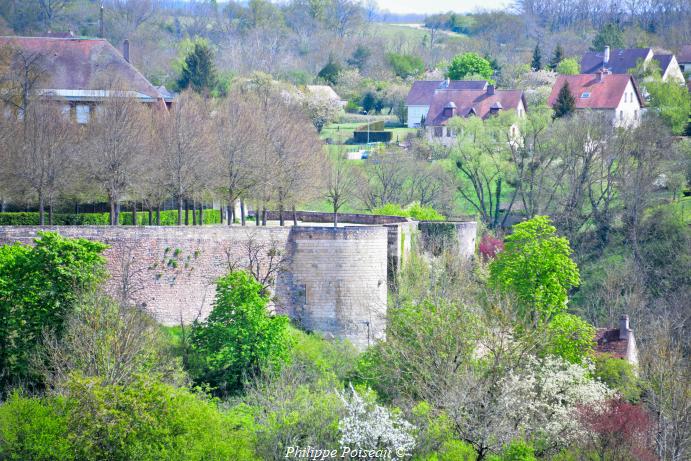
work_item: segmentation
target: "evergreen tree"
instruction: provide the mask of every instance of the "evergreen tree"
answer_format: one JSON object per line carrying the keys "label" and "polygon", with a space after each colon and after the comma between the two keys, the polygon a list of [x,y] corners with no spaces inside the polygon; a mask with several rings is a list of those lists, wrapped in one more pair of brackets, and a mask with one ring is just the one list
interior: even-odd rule
{"label": "evergreen tree", "polygon": [[192,50],[185,59],[180,77],[177,82],[178,88],[182,90],[190,87],[195,91],[199,93],[207,94],[218,86],[218,79],[214,59],[213,52],[207,43],[197,42]]}
{"label": "evergreen tree", "polygon": [[561,45],[557,44],[556,48],[555,48],[549,65],[550,69],[555,70],[559,64],[564,58],[564,51]]}
{"label": "evergreen tree", "polygon": [[539,45],[540,44],[536,44],[533,54],[532,60],[531,67],[534,70],[538,70],[542,69],[541,55],[541,51]]}
{"label": "evergreen tree", "polygon": [[331,85],[336,85],[338,81],[338,77],[341,71],[341,66],[334,58],[331,54],[327,63],[320,71],[317,76],[325,81]]}
{"label": "evergreen tree", "polygon": [[621,28],[618,24],[610,23],[602,27],[594,39],[590,51],[603,51],[606,45],[612,48],[624,48],[624,35]]}
{"label": "evergreen tree", "polygon": [[575,108],[575,100],[570,91],[568,82],[565,82],[559,92],[553,108],[554,112],[553,117],[558,118],[568,116],[574,112]]}

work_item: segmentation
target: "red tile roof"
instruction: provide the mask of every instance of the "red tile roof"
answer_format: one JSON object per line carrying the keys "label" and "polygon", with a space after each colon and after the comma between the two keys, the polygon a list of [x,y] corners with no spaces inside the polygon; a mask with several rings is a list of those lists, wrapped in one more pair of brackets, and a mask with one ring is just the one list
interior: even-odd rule
{"label": "red tile roof", "polygon": [[684,45],[682,47],[677,55],[677,61],[680,63],[691,63],[691,45]]}
{"label": "red tile roof", "polygon": [[422,80],[414,82],[410,90],[406,99],[406,105],[418,105],[429,106],[435,93],[435,92],[453,90],[485,90],[487,86],[487,82],[483,80],[450,80],[447,85],[445,80]]}
{"label": "red tile roof", "polygon": [[620,332],[619,328],[610,329],[602,328],[597,329],[595,339],[596,343],[595,352],[606,353],[612,355],[618,358],[626,358],[628,346],[628,338],[624,339],[620,339]]}
{"label": "red tile roof", "polygon": [[486,91],[468,90],[448,90],[450,91],[437,92],[434,96],[430,105],[426,122],[427,126],[438,126],[445,125],[451,117],[444,114],[444,107],[451,103],[455,104],[456,108],[453,115],[465,117],[472,113],[476,116],[483,118],[483,119],[490,115],[490,108],[493,106],[502,108],[505,110],[517,109],[521,100],[525,109],[525,103],[522,90],[494,90],[494,94],[490,94]]}
{"label": "red tile roof", "polygon": [[[548,99],[548,103],[551,107],[555,102],[559,92],[566,82],[568,82],[570,91],[575,100],[576,108],[581,109],[615,109],[619,104],[622,98],[627,85],[631,80],[640,105],[643,106],[644,102],[633,77],[627,74],[612,74],[604,75],[601,82],[598,81],[598,75],[592,74],[581,74],[579,75],[560,75],[557,79],[552,89],[551,95]],[[582,96],[587,93],[587,97]]]}
{"label": "red tile roof", "polygon": [[108,88],[109,82],[117,81],[119,85],[124,85],[126,90],[138,92],[147,97],[159,100],[161,97],[156,88],[107,41],[102,39],[35,37],[10,37],[0,37],[0,47],[8,46],[32,54],[37,53],[44,56],[40,63],[44,76],[40,84],[41,89],[66,90],[103,90]]}

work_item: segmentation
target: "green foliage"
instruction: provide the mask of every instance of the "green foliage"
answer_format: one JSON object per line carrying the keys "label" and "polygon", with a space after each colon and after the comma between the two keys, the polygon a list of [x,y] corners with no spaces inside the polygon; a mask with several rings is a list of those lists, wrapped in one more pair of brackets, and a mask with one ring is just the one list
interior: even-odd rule
{"label": "green foliage", "polygon": [[404,208],[397,204],[389,203],[372,210],[372,214],[386,216],[395,216],[408,217],[418,221],[442,221],[446,220],[446,217],[436,211],[433,207],[420,205],[419,202],[414,202]]}
{"label": "green foliage", "polygon": [[338,78],[341,71],[342,67],[335,59],[333,55],[329,55],[329,59],[325,66],[321,69],[317,75],[318,78],[322,79],[326,82],[331,85],[336,85],[338,82]]}
{"label": "green foliage", "polygon": [[625,360],[611,356],[607,354],[598,354],[594,357],[595,371],[594,375],[610,388],[618,392],[624,400],[633,403],[639,402],[641,395],[641,390],[632,364]]}
{"label": "green foliage", "polygon": [[552,226],[549,218],[545,216],[537,216],[532,219],[513,226],[513,233],[505,238],[505,249],[490,263],[490,284],[503,292],[515,295],[519,303],[519,315],[526,321],[536,324],[542,321],[548,321],[556,315],[566,310],[569,289],[578,285],[580,281],[578,268],[570,257],[572,252],[568,239],[556,236],[556,228]]}
{"label": "green foliage", "polygon": [[397,76],[402,78],[415,77],[423,73],[425,69],[424,62],[420,57],[408,54],[388,53],[386,56],[388,62]]}
{"label": "green foliage", "polygon": [[500,458],[501,461],[538,461],[535,455],[533,446],[526,442],[521,440],[513,441],[503,449]]}
{"label": "green foliage", "polygon": [[0,460],[17,461],[31,460],[40,461],[52,461],[73,460],[74,456],[70,442],[66,436],[67,432],[67,423],[64,413],[64,400],[59,397],[52,398],[24,397],[17,392],[13,392],[7,400],[0,405]]}
{"label": "green foliage", "polygon": [[535,71],[543,69],[542,68],[542,59],[541,50],[538,43],[537,45],[536,43],[535,49],[534,47],[531,64],[531,69],[535,70]]}
{"label": "green foliage", "polygon": [[558,93],[557,98],[554,104],[553,108],[554,112],[553,116],[556,120],[556,118],[566,117],[572,114],[575,110],[575,99],[571,93],[570,88],[568,82],[564,82],[564,84]]}
{"label": "green foliage", "polygon": [[218,280],[214,307],[208,318],[203,322],[195,322],[192,327],[190,342],[192,354],[192,375],[197,382],[210,384],[219,394],[229,394],[237,392],[242,388],[243,376],[257,374],[263,366],[277,369],[287,360],[290,342],[287,332],[288,318],[282,315],[270,316],[267,311],[268,296],[264,295],[262,286],[249,274],[243,271],[234,271]]}
{"label": "green foliage", "polygon": [[223,414],[217,410],[215,403],[185,389],[172,387],[141,376],[126,386],[103,384],[100,378],[87,378],[72,376],[67,397],[27,398],[15,394],[5,403],[0,406],[0,459],[67,460],[94,461],[107,459],[152,461],[164,459],[176,461],[222,459],[242,461],[254,459],[252,419],[238,413]]}
{"label": "green foliage", "polygon": [[467,77],[478,75],[487,80],[488,82],[493,83],[492,77],[494,72],[490,63],[488,60],[475,53],[470,52],[454,56],[449,66],[446,74],[449,79],[456,80],[461,80]]}
{"label": "green foliage", "polygon": [[417,439],[417,445],[412,459],[416,461],[475,461],[477,457],[475,450],[471,445],[455,438],[455,433],[452,420],[443,412],[435,411],[427,402],[423,401],[416,404],[411,410],[412,416],[409,421],[418,428]]}
{"label": "green foliage", "polygon": [[35,383],[29,369],[29,360],[36,351],[44,329],[52,330],[59,335],[62,330],[64,319],[73,309],[81,293],[92,291],[105,278],[104,259],[101,254],[107,245],[82,239],[65,238],[56,233],[40,232],[34,246],[18,244],[0,246],[0,393],[10,385],[20,382],[28,386]]}
{"label": "green foliage", "polygon": [[593,349],[595,344],[594,340],[596,331],[594,327],[576,315],[565,313],[559,313],[551,320],[547,326],[547,342],[546,353],[553,355],[557,355],[571,363],[581,364],[588,358],[592,356]]}
{"label": "green foliage", "polygon": [[205,94],[209,94],[217,89],[219,81],[214,61],[214,55],[210,45],[207,41],[198,39],[194,43],[193,47],[186,56],[177,83],[178,88],[182,90],[189,88],[199,93]]}
{"label": "green foliage", "polygon": [[593,51],[603,51],[606,45],[611,47],[609,48],[624,48],[624,36],[623,31],[619,25],[612,23],[608,23],[602,27],[593,40],[590,50]]}
{"label": "green foliage", "polygon": [[340,380],[344,380],[351,375],[357,361],[358,352],[352,344],[344,340],[333,340],[327,341],[319,335],[314,333],[307,333],[289,326],[289,332],[292,346],[290,350],[290,363],[299,365],[306,378],[317,381],[326,377],[333,377]]}
{"label": "green foliage", "polygon": [[[88,213],[70,214],[57,213],[53,215],[53,225],[109,225],[109,213]],[[0,225],[16,225],[39,226],[39,212],[0,212]],[[160,212],[161,225],[177,225],[177,210],[165,210]],[[206,209],[204,212],[204,224],[220,224],[221,221],[220,210],[210,210]],[[119,225],[132,225],[132,212],[121,212],[119,215]],[[148,212],[137,212],[137,220],[140,225],[148,225]],[[152,217],[154,225],[156,222],[156,213],[154,212]]]}
{"label": "green foliage", "polygon": [[674,134],[680,135],[685,132],[691,112],[691,96],[686,87],[678,84],[676,81],[665,82],[658,80],[649,82],[645,84],[647,90],[650,94],[650,104],[670,128]]}
{"label": "green foliage", "polygon": [[576,75],[580,73],[580,67],[577,59],[573,58],[566,58],[561,60],[555,68],[556,72],[562,75]]}

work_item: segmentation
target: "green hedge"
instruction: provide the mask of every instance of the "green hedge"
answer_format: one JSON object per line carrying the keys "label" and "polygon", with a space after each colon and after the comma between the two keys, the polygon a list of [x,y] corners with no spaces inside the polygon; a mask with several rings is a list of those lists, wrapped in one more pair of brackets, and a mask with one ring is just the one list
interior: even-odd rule
{"label": "green hedge", "polygon": [[[53,214],[53,225],[109,225],[109,213],[82,213],[78,214],[60,213]],[[0,214],[0,225],[18,225],[34,226],[39,225],[39,212],[6,212]],[[177,225],[178,210],[167,210],[161,212],[161,225]],[[204,224],[221,224],[220,210],[204,210]],[[119,223],[123,225],[132,225],[132,212],[121,212],[119,218]],[[148,225],[148,212],[138,212],[138,225]],[[153,217],[154,223],[156,219],[156,215],[154,211]],[[45,216],[46,224],[48,221],[47,212]],[[192,221],[192,214],[190,211],[190,224]],[[184,211],[183,213],[183,223],[184,221]]]}

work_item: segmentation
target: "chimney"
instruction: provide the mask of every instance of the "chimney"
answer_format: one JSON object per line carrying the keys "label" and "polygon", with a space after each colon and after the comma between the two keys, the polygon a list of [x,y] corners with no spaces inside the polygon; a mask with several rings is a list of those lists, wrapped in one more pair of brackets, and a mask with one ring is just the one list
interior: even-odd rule
{"label": "chimney", "polygon": [[607,66],[609,64],[610,56],[610,48],[609,46],[605,46],[603,54],[603,68]]}
{"label": "chimney", "polygon": [[495,86],[491,84],[487,86],[487,95],[494,95],[495,93]]}
{"label": "chimney", "polygon": [[630,330],[629,325],[629,319],[628,315],[625,314],[621,316],[619,323],[619,339],[627,339]]}
{"label": "chimney", "polygon": [[129,40],[125,39],[123,43],[123,56],[125,60],[129,63],[130,61],[130,49]]}
{"label": "chimney", "polygon": [[607,75],[607,72],[603,69],[596,73],[598,83],[602,83],[604,80],[605,75]]}
{"label": "chimney", "polygon": [[447,77],[445,80],[444,84],[445,88],[447,88],[448,89],[450,85],[450,78]]}

